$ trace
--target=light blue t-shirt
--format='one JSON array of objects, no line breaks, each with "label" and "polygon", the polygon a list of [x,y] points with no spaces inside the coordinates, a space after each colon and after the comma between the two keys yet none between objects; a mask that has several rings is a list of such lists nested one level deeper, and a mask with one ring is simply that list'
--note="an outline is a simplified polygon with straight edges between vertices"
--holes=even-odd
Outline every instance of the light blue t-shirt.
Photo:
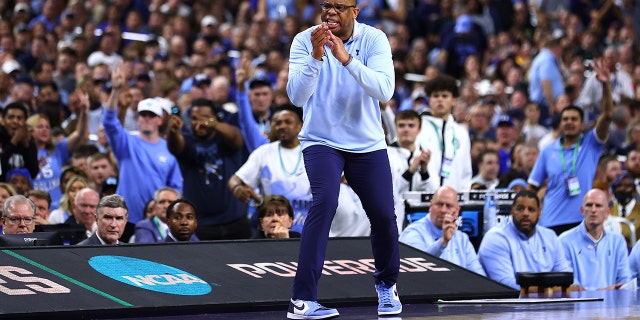
[{"label": "light blue t-shirt", "polygon": [[177,160],[168,150],[166,141],[161,138],[155,143],[148,142],[125,131],[116,116],[116,110],[105,110],[103,120],[104,129],[119,166],[119,181],[116,193],[124,197],[128,207],[128,220],[134,224],[142,219],[146,202],[153,198],[154,193],[157,189],[167,186],[177,189],[182,193],[183,179]]},{"label": "light blue t-shirt", "polygon": [[543,93],[541,82],[543,80],[550,80],[554,102],[560,94],[564,93],[564,81],[556,58],[549,49],[543,48],[539,53],[532,61],[529,73],[529,96],[531,101],[548,106]]},{"label": "light blue t-shirt", "polygon": [[50,210],[54,210],[58,208],[60,204],[59,202],[63,192],[60,189],[60,178],[62,171],[62,166],[69,160],[68,139],[66,138],[56,144],[53,153],[46,149],[38,150],[38,159],[40,170],[33,182],[32,188],[48,192],[51,197],[51,203]]},{"label": "light blue t-shirt", "polygon": [[[546,192],[544,196],[542,210],[539,225],[547,227],[580,222],[583,218],[580,209],[585,194],[591,188],[598,161],[603,148],[603,142],[599,142],[594,129],[582,135],[579,142],[568,148],[563,148],[559,139],[543,149],[535,164],[529,177],[528,183],[537,186],[541,186],[545,179],[548,179]],[[580,190],[578,194],[570,196],[567,181],[570,176],[576,176],[579,182]],[[575,172],[572,171],[574,150],[579,144],[575,164]]]}]

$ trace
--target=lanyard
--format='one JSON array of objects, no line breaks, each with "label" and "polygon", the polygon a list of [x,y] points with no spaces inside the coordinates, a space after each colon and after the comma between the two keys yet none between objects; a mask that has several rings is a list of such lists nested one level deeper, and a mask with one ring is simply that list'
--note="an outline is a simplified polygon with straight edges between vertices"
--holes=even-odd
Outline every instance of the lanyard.
[{"label": "lanyard", "polygon": [[[569,177],[574,176],[576,171],[576,166],[578,150],[580,147],[582,139],[582,134],[574,148],[573,152],[572,161],[571,171]],[[564,148],[562,144],[562,141],[560,141],[561,146],[560,157],[561,157],[562,169],[563,172],[566,172],[566,166],[564,154]]]},{"label": "lanyard", "polygon": [[285,174],[285,175],[289,177],[295,175],[298,170],[302,157],[301,145],[298,145],[299,151],[297,161],[293,171],[289,172],[286,168],[284,164],[283,158],[281,152],[281,144],[279,141],[278,146],[278,152],[281,168]]},{"label": "lanyard", "polygon": [[[437,126],[433,121],[429,120],[430,123],[435,132],[440,144],[440,150],[443,151],[443,157],[444,155],[445,146],[444,137],[444,129],[441,136]],[[453,132],[452,144],[453,146],[453,154],[455,158],[455,156],[458,148],[457,143],[458,145],[457,140],[455,134],[455,129]],[[444,121],[443,123],[443,130],[444,128]]]},{"label": "lanyard", "polygon": [[152,220],[155,226],[164,240],[165,236],[166,238],[166,229],[163,230],[163,228],[160,222],[160,219],[156,216],[154,216],[154,218]]}]

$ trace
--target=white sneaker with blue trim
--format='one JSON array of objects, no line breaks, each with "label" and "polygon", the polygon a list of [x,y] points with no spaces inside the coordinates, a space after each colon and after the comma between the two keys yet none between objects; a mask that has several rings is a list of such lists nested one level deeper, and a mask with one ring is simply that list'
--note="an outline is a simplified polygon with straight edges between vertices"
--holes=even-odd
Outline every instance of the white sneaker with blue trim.
[{"label": "white sneaker with blue trim", "polygon": [[338,317],[339,315],[338,311],[334,308],[327,308],[323,306],[316,301],[295,300],[291,299],[287,315],[287,319],[326,319]]}]

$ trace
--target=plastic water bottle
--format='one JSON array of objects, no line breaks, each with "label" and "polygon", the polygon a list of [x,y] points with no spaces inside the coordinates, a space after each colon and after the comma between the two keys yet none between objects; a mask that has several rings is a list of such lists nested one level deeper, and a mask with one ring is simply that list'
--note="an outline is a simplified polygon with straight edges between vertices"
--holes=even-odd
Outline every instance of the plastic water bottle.
[{"label": "plastic water bottle", "polygon": [[495,191],[488,191],[486,194],[483,213],[483,218],[484,233],[488,232],[489,230],[497,224],[497,201],[495,195]]}]

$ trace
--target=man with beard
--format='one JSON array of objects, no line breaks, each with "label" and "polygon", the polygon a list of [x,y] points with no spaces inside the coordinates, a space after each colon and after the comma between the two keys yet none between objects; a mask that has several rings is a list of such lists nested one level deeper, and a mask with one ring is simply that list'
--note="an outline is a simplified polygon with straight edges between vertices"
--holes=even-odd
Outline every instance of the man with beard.
[{"label": "man with beard", "polygon": [[515,196],[511,210],[511,217],[503,223],[491,229],[484,237],[478,251],[479,260],[489,278],[514,288],[521,289],[516,282],[516,272],[572,272],[571,268],[565,257],[562,246],[556,235],[552,230],[538,225],[541,211],[540,200],[534,192],[529,190],[523,190]]},{"label": "man with beard", "polygon": [[227,121],[231,121],[231,115],[222,108],[217,108],[209,99],[195,99],[191,105],[190,118],[191,132],[183,134],[182,129],[184,124],[179,116],[174,115],[169,119],[167,140],[169,149],[177,158],[184,178],[183,196],[193,202],[198,209],[197,215],[198,225],[196,233],[198,238],[202,240],[244,239],[251,237],[250,223],[247,217],[247,207],[244,203],[234,200],[231,190],[226,187],[229,179],[243,163],[242,151],[243,139],[239,129]]},{"label": "man with beard", "polygon": [[585,193],[592,188],[593,179],[601,152],[608,137],[613,114],[613,104],[611,96],[610,73],[609,69],[605,68],[602,59],[595,59],[593,67],[603,85],[603,91],[602,112],[598,118],[594,129],[584,133],[584,112],[581,108],[574,106],[565,107],[560,114],[561,137],[550,145],[543,149],[528,179],[528,183],[531,190],[537,190],[542,187],[544,181],[547,180],[547,188],[543,201],[545,205],[543,209],[540,225],[553,229],[558,235],[565,231],[578,225],[583,220],[579,209]]},{"label": "man with beard", "polygon": [[289,74],[286,90],[293,105],[303,108],[304,123],[299,135],[306,170],[312,190],[313,201],[301,237],[298,261],[287,318],[292,319],[324,319],[340,316],[336,308],[326,308],[318,302],[318,282],[321,275],[327,247],[329,230],[337,208],[340,191],[340,180],[343,175],[360,199],[367,216],[371,222],[371,243],[375,268],[373,276],[378,297],[378,315],[387,316],[401,313],[402,307],[396,286],[400,268],[397,221],[394,212],[392,180],[379,102],[387,103],[392,97],[395,80],[391,50],[388,40],[383,31],[356,21],[360,11],[355,0],[343,1],[326,1],[321,4],[321,23],[298,33],[291,44],[289,64]]},{"label": "man with beard", "polygon": [[574,272],[574,284],[588,290],[616,290],[631,280],[631,276],[624,239],[622,235],[605,231],[604,224],[609,215],[609,203],[607,193],[599,189],[592,189],[586,193],[581,209],[584,220],[577,226],[560,235],[559,239],[564,249],[565,255]]},{"label": "man with beard", "polygon": [[[276,141],[262,145],[252,152],[245,164],[229,179],[228,186],[234,196],[242,202],[246,203],[253,198],[258,204],[266,195],[281,195],[287,198],[292,205],[294,213],[294,219],[291,231],[301,232],[312,200],[310,185],[306,172],[302,154],[301,146],[298,135],[302,127],[301,110],[293,106],[284,106],[276,109],[272,118],[272,129],[275,133]],[[258,187],[262,194],[259,196],[253,191]]]}]

